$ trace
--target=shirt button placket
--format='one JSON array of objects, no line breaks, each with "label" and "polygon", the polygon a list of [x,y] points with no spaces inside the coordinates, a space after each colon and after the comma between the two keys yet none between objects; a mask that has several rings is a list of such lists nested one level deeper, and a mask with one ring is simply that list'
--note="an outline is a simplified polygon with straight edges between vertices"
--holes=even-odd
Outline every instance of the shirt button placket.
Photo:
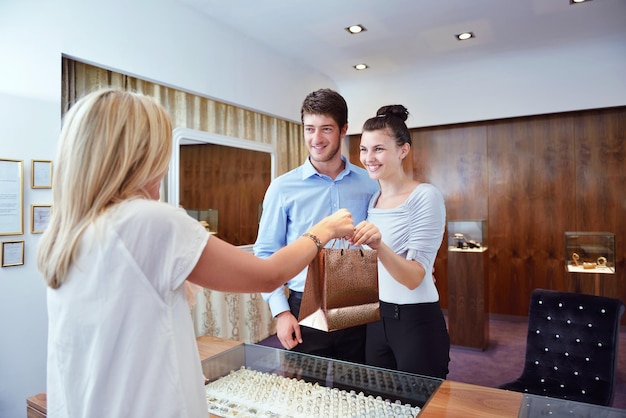
[{"label": "shirt button placket", "polygon": [[331,184],[331,202],[332,212],[334,212],[338,210],[339,209],[338,204],[339,200],[338,189],[336,183],[333,181]]}]

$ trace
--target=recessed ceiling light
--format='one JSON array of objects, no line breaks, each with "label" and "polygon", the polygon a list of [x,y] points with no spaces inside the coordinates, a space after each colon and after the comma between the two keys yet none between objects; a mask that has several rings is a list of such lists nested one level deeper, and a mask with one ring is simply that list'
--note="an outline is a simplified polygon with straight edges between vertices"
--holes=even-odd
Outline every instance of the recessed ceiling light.
[{"label": "recessed ceiling light", "polygon": [[459,40],[467,40],[471,38],[473,38],[476,36],[472,33],[474,32],[465,32],[455,35],[455,37]]},{"label": "recessed ceiling light", "polygon": [[357,34],[368,30],[363,26],[364,25],[358,24],[356,25],[352,25],[348,27],[345,28],[345,30],[349,32],[351,34]]},{"label": "recessed ceiling light", "polygon": [[582,3],[588,1],[592,1],[590,0],[570,0],[570,4],[577,4]]},{"label": "recessed ceiling light", "polygon": [[364,70],[368,68],[368,65],[367,65],[363,63],[355,65],[354,64],[354,68],[357,70]]}]

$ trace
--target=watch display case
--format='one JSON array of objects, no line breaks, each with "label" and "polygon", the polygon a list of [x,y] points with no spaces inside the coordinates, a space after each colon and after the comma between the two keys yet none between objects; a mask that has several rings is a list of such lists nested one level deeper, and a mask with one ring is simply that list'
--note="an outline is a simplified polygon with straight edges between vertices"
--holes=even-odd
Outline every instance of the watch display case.
[{"label": "watch display case", "polygon": [[567,271],[573,273],[594,273],[615,274],[615,234],[608,232],[565,232],[565,266]]},{"label": "watch display case", "polygon": [[206,380],[206,395],[209,414],[220,417],[329,417],[336,416],[415,417],[443,381],[439,379],[335,360],[252,344],[243,344],[201,362]]},{"label": "watch display case", "polygon": [[488,246],[487,225],[487,220],[453,220],[448,222],[447,232],[448,234],[448,251],[468,251],[481,252],[486,250]]}]

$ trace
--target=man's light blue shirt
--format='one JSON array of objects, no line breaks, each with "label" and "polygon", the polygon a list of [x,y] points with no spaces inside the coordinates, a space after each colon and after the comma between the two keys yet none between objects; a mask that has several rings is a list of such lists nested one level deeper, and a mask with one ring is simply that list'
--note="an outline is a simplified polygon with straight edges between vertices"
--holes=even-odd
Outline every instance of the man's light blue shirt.
[{"label": "man's light blue shirt", "polygon": [[[255,255],[262,258],[268,257],[282,247],[296,240],[311,227],[325,217],[342,208],[348,209],[352,215],[355,225],[367,218],[368,203],[373,194],[379,190],[378,183],[371,179],[364,169],[353,165],[342,155],[345,167],[334,180],[317,172],[308,157],[304,164],[277,178],[271,183],[266,192],[257,240],[253,247]],[[290,309],[282,286],[271,293],[263,293],[263,298],[267,301],[273,316]],[[307,267],[286,284],[292,290],[302,292],[305,284]]]}]

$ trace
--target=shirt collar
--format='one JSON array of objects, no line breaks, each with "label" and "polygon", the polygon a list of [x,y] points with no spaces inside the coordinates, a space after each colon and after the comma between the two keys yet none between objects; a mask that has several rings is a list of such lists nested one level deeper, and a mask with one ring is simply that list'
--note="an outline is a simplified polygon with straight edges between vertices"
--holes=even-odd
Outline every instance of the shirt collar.
[{"label": "shirt collar", "polygon": [[[305,179],[311,177],[315,175],[321,175],[315,168],[312,164],[308,155],[303,165],[302,178]],[[338,174],[335,180],[339,180],[348,174],[352,171],[354,166],[349,162],[342,153],[341,158],[345,165],[344,169]]]}]

